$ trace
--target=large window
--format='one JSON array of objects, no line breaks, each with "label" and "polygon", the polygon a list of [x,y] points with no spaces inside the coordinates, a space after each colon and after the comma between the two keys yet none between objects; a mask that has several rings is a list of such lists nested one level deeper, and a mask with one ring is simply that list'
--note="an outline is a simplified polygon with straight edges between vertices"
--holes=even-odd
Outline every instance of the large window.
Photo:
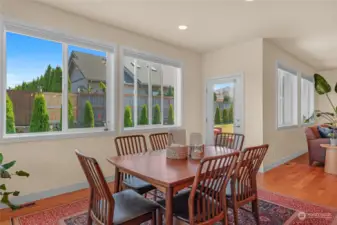
[{"label": "large window", "polygon": [[314,115],[314,82],[312,77],[302,76],[301,79],[301,123],[304,124],[308,124],[313,123],[315,118]]},{"label": "large window", "polygon": [[114,92],[110,88],[114,82],[113,65],[113,48],[109,46],[103,46],[80,40],[76,40],[57,35],[48,34],[27,30],[27,34],[24,28],[13,27],[12,30],[10,26],[5,31],[6,65],[3,71],[6,91],[5,92],[6,119],[5,124],[2,128],[5,136],[12,137],[24,135],[29,136],[43,135],[47,133],[63,134],[80,132],[106,131],[114,129]]},{"label": "large window", "polygon": [[130,54],[126,53],[123,59],[124,80],[123,85],[123,108],[124,122],[123,127],[127,129],[147,127],[162,127],[175,126],[180,124],[180,114],[178,110],[179,102],[179,89],[178,85],[180,80],[180,67],[169,63],[162,62],[159,60],[151,60],[151,57],[143,57],[140,55]]},{"label": "large window", "polygon": [[278,106],[278,127],[282,127],[293,126],[298,124],[298,104],[297,100],[298,98],[297,77],[297,73],[293,71],[280,67],[279,66],[277,75],[278,77]]}]

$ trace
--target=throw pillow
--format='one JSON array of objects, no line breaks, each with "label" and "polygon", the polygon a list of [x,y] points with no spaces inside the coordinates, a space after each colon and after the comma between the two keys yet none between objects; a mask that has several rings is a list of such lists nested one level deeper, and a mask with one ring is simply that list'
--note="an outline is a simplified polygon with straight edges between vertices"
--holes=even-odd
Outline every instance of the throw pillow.
[{"label": "throw pillow", "polygon": [[330,138],[329,135],[329,134],[333,132],[333,130],[327,127],[324,127],[318,126],[318,130],[321,137],[322,138]]}]

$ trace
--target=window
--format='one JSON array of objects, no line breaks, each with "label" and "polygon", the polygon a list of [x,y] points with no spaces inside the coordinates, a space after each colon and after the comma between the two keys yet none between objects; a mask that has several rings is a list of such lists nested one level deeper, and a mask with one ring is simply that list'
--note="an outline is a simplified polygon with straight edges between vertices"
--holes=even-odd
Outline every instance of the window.
[{"label": "window", "polygon": [[180,100],[179,95],[179,85],[181,69],[178,65],[173,65],[157,59],[151,60],[151,57],[145,56],[128,51],[127,50],[123,58],[124,76],[124,85],[123,90],[124,128],[160,127],[171,126],[180,126],[180,116],[179,105]]},{"label": "window", "polygon": [[301,123],[304,124],[308,124],[313,123],[315,118],[314,115],[314,82],[312,77],[301,76]]},{"label": "window", "polygon": [[6,26],[4,43],[6,47],[4,77],[6,92],[6,120],[2,128],[4,137],[45,135],[47,133],[61,134],[76,133],[90,133],[94,131],[105,131],[114,130],[114,93],[112,89],[114,81],[113,66],[114,59],[113,48],[109,46],[100,45],[55,34],[8,25]]},{"label": "window", "polygon": [[298,105],[297,100],[298,96],[297,81],[297,73],[279,66],[277,71],[278,81],[278,127],[283,127],[297,125],[298,116],[297,112]]}]

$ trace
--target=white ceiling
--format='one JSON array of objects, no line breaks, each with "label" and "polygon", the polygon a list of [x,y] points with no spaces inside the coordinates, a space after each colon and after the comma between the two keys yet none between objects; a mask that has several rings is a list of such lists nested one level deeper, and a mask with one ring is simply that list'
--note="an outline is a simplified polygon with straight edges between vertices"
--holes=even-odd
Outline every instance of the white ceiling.
[{"label": "white ceiling", "polygon": [[[275,43],[308,64],[319,70],[337,68],[337,0],[256,0],[252,2],[246,2],[242,0],[112,0],[35,0],[85,17],[129,30],[179,46],[185,47],[200,52],[206,52],[233,43],[258,38],[272,38]],[[189,30],[181,31],[177,28],[181,23],[189,26]]]}]

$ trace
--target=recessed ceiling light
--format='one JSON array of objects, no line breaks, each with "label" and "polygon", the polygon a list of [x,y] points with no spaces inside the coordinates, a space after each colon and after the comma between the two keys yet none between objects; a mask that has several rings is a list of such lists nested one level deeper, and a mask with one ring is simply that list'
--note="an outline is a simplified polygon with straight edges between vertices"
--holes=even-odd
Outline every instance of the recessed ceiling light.
[{"label": "recessed ceiling light", "polygon": [[247,2],[253,2],[255,0],[244,0]]},{"label": "recessed ceiling light", "polygon": [[177,27],[181,30],[187,30],[188,28],[188,26],[186,25],[180,25]]}]

